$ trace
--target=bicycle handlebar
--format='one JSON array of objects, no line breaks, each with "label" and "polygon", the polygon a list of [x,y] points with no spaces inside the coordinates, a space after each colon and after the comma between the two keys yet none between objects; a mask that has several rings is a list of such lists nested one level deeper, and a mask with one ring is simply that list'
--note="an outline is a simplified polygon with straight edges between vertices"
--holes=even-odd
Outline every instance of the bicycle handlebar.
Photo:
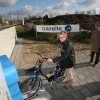
[{"label": "bicycle handlebar", "polygon": [[49,59],[47,58],[42,56],[40,53],[36,52],[36,54],[40,56],[41,59],[37,60],[42,62],[44,62],[42,61]]},{"label": "bicycle handlebar", "polygon": [[[42,60],[46,60],[49,59],[44,57],[39,53],[37,51],[36,54],[40,56]],[[56,62],[57,65],[59,65],[59,62]],[[42,61],[42,62],[43,62],[44,61]]]}]

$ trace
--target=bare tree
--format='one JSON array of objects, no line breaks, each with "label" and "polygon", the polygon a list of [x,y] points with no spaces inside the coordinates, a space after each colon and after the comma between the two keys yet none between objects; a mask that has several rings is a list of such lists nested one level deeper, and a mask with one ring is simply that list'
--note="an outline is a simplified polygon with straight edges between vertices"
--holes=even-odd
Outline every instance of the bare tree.
[{"label": "bare tree", "polygon": [[98,14],[100,15],[100,10]]},{"label": "bare tree", "polygon": [[93,16],[94,15],[96,15],[96,10],[94,8],[92,11]]},{"label": "bare tree", "polygon": [[89,9],[87,12],[88,15],[91,15],[91,11]]},{"label": "bare tree", "polygon": [[79,11],[75,11],[75,14],[79,14]]},{"label": "bare tree", "polygon": [[80,14],[86,14],[86,12],[87,11],[84,10],[80,11]]}]

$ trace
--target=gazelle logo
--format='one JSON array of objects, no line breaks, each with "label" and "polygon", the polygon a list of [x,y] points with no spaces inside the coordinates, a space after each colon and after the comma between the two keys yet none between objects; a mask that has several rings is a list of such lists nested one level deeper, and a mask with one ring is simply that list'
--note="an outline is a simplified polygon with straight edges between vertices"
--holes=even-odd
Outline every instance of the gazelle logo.
[{"label": "gazelle logo", "polygon": [[70,32],[72,29],[70,25],[67,25],[65,28],[66,33],[67,32]]},{"label": "gazelle logo", "polygon": [[51,26],[45,26],[47,27],[42,27],[42,30],[45,31],[61,31],[62,29],[62,27],[58,26],[53,26],[49,27]]}]

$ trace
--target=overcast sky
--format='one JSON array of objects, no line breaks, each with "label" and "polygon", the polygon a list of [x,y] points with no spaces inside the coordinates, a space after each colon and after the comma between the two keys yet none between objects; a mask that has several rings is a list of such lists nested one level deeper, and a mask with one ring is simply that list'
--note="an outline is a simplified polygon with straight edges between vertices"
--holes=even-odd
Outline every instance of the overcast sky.
[{"label": "overcast sky", "polygon": [[96,9],[97,13],[99,12],[100,8],[100,0],[0,0],[0,15],[1,15],[6,18],[9,18],[11,14],[12,19],[13,18],[18,18],[16,17],[23,18],[28,16],[28,15],[32,16],[33,15],[38,17],[39,16],[43,16],[47,14],[48,14],[49,17],[51,15],[53,17],[59,15],[63,15],[67,13],[74,13],[75,11],[90,10]]}]

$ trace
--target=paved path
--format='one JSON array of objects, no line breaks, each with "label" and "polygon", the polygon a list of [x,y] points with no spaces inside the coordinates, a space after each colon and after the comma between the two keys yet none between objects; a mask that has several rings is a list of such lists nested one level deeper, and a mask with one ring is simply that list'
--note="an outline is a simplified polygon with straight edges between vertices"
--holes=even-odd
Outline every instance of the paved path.
[{"label": "paved path", "polygon": [[[64,89],[62,84],[60,83],[55,83],[52,85],[53,89],[53,90],[49,87],[45,89],[51,94],[52,98],[51,100],[100,100],[100,62],[95,68],[93,67],[90,66],[92,65],[88,64],[88,62],[90,59],[91,58],[87,55],[80,52],[79,52],[77,53],[76,54],[76,65],[74,69],[74,82],[72,87],[66,90]],[[16,59],[18,59],[16,57],[14,58],[15,57],[11,58],[14,63],[16,67],[18,70],[19,75],[21,80],[24,79],[22,78],[27,76],[25,74],[21,74],[23,73],[20,65],[20,68],[18,63],[17,65],[17,63],[21,61],[21,59],[19,60],[20,59],[16,60],[13,60],[13,58]],[[42,71],[43,70],[46,74],[50,75],[48,73],[52,70],[54,70],[54,64],[50,64],[44,63]],[[44,87],[47,82],[43,77],[43,83]],[[22,48],[21,45],[17,45],[18,46],[20,46],[18,52],[23,49],[20,48]],[[14,54],[17,56],[19,56],[16,53]]]},{"label": "paved path", "polygon": [[72,87],[66,90],[64,89],[62,84],[58,83],[54,83],[53,86],[53,90],[50,88],[46,88],[47,91],[52,95],[52,99],[50,100],[100,100],[100,63],[94,68],[95,67],[91,67],[90,63],[89,65],[88,62],[90,59],[91,58],[87,55],[80,52],[79,52],[77,53],[76,54],[76,65],[74,69],[74,82]]}]

